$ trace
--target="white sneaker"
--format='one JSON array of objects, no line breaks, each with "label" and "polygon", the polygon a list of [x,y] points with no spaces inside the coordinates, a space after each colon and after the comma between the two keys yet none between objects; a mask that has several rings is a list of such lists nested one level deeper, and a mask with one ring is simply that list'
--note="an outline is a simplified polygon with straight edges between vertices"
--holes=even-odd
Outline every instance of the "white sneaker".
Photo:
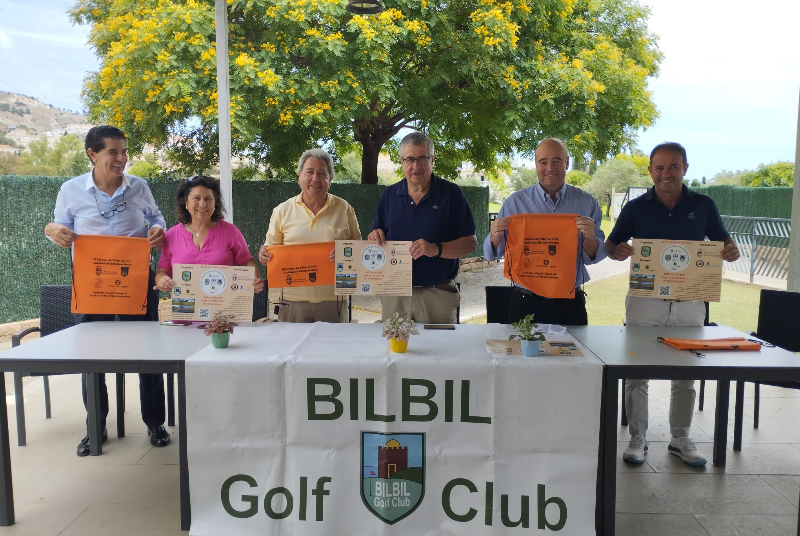
[{"label": "white sneaker", "polygon": [[648,449],[648,444],[644,436],[637,435],[631,437],[628,447],[623,451],[623,460],[628,463],[641,464],[645,461],[644,457]]},{"label": "white sneaker", "polygon": [[679,438],[673,436],[668,447],[670,453],[680,457],[684,462],[686,464],[690,466],[700,466],[704,465],[708,462],[705,457],[697,448],[694,441],[688,437],[683,437]]}]

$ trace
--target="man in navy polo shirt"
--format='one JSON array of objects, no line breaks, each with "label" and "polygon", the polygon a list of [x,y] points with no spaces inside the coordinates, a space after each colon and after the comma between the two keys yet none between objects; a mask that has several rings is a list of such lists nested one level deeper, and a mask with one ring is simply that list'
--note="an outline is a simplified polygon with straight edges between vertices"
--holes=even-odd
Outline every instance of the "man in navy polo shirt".
[{"label": "man in navy polo shirt", "polygon": [[398,148],[405,178],[382,192],[376,209],[368,239],[382,244],[386,241],[413,241],[409,249],[413,259],[412,273],[413,295],[409,297],[381,296],[382,319],[386,320],[396,314],[409,315],[418,323],[455,323],[460,297],[454,281],[459,269],[459,258],[476,250],[477,244],[474,221],[468,204],[460,188],[456,185],[433,175],[434,149],[432,140],[423,132],[413,132],[402,139]]},{"label": "man in navy polo shirt", "polygon": [[[648,169],[654,184],[645,194],[624,206],[614,228],[605,243],[608,257],[621,261],[630,257],[634,250],[627,242],[630,238],[680,240],[702,240],[723,241],[724,245],[721,254],[723,260],[731,262],[739,258],[739,252],[735,242],[726,230],[712,198],[691,191],[682,182],[688,167],[685,149],[678,143],[669,142],[656,146],[651,153]],[[626,324],[641,326],[702,326],[705,318],[705,304],[699,301],[679,301],[634,297],[627,295],[626,300]],[[706,460],[689,436],[695,400],[694,380],[673,380],[669,420],[672,435],[668,450],[689,465],[698,466],[706,464]],[[623,460],[630,463],[643,463],[647,448],[646,434],[648,425],[648,380],[627,380],[625,387],[626,407],[631,439],[623,454]]]}]

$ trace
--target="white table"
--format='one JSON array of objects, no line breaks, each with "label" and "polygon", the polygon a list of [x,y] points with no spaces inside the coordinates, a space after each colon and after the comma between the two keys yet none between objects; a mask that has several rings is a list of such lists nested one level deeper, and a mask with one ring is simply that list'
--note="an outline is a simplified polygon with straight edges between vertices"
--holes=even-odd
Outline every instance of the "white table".
[{"label": "white table", "polygon": [[[681,327],[660,327],[572,326],[568,330],[605,363],[601,450],[602,466],[600,470],[603,490],[598,495],[602,500],[602,534],[609,536],[615,534],[615,514],[618,394],[620,378],[643,379],[676,379],[717,380],[717,394],[713,464],[725,466],[730,380],[765,381],[800,381],[800,356],[780,348],[763,346],[761,351],[702,351],[703,357],[657,342],[657,337],[700,339],[750,336],[734,329],[723,326]],[[797,531],[800,536],[800,518]]]},{"label": "white table", "polygon": [[[163,326],[156,322],[93,322],[80,324],[0,353],[0,371],[46,373],[88,373],[87,383],[89,430],[93,456],[101,453],[100,428],[95,409],[99,404],[99,373],[177,373],[178,381],[180,468],[181,524],[183,530],[189,530],[190,520],[188,469],[186,451],[186,410],[184,362],[187,357],[210,343],[202,331],[192,326],[181,327]],[[14,512],[5,383],[0,381],[0,396],[4,403],[0,416],[0,446],[2,450],[0,501],[0,525],[7,526],[15,523]]]}]

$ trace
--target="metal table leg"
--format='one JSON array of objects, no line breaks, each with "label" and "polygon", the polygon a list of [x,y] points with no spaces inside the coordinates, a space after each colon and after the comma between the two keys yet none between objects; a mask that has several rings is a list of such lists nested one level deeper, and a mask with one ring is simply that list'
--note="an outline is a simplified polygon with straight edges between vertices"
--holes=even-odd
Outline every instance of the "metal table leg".
[{"label": "metal table leg", "polygon": [[179,424],[180,492],[181,530],[189,531],[191,524],[191,511],[189,481],[187,436],[185,366],[184,360],[177,363],[178,373],[178,412]]},{"label": "metal table leg", "polygon": [[102,454],[102,442],[101,438],[102,434],[100,419],[98,417],[98,409],[101,405],[100,398],[100,374],[96,373],[86,373],[87,393],[87,407],[89,423],[89,427],[88,433],[90,440],[90,456],[97,456]]},{"label": "metal table leg", "polygon": [[727,432],[729,405],[730,380],[717,380],[717,393],[715,422],[714,437],[713,464],[716,466],[725,466],[726,462]]},{"label": "metal table leg", "polygon": [[[11,468],[8,422],[6,390],[4,376],[0,382],[0,397],[4,403],[0,411],[0,447],[2,450],[2,462],[0,465],[0,473],[2,473],[2,485],[0,488],[0,525],[7,526],[14,524],[15,520],[13,497],[13,490]],[[0,372],[0,376],[4,375]]]},{"label": "metal table leg", "polygon": [[598,534],[605,536],[613,536],[615,532],[616,475],[617,437],[617,429],[616,425],[618,408],[619,382],[619,372],[612,367],[605,367],[601,407],[603,407],[603,416],[601,420],[602,452],[602,494],[601,498],[603,511],[602,518],[602,527]]}]

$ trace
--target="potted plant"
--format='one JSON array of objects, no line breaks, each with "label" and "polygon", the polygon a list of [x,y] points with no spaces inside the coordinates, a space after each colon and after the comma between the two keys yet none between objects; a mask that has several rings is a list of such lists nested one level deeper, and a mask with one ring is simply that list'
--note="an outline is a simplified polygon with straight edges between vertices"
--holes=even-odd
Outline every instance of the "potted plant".
[{"label": "potted plant", "polygon": [[233,328],[239,324],[232,321],[234,317],[224,314],[219,310],[214,316],[213,321],[205,326],[205,334],[211,337],[213,348],[226,348],[229,342],[230,336],[233,332]]},{"label": "potted plant", "polygon": [[530,314],[512,325],[518,333],[510,336],[509,340],[519,339],[521,347],[522,354],[529,357],[538,356],[541,342],[545,340],[545,336],[538,330],[538,324],[533,322],[534,314]]},{"label": "potted plant", "polygon": [[410,335],[418,335],[419,333],[414,322],[409,315],[401,317],[397,312],[394,316],[384,321],[382,336],[390,340],[390,347],[393,352],[400,353],[406,352]]}]

